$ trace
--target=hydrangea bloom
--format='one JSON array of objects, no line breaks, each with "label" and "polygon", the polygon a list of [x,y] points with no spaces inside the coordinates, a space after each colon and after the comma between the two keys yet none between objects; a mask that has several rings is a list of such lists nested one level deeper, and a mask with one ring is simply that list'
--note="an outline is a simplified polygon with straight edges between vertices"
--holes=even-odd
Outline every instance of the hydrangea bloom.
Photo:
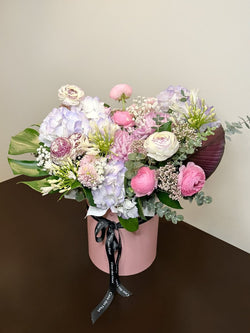
[{"label": "hydrangea bloom", "polygon": [[67,107],[61,107],[59,108],[54,108],[43,121],[40,127],[40,131],[39,140],[49,147],[54,140],[59,137],[64,137],[68,138],[70,136],[75,133],[82,133],[87,134],[89,129],[89,122],[84,113],[80,111],[78,107],[72,107],[70,111]]},{"label": "hydrangea bloom", "polygon": [[138,217],[138,209],[136,205],[136,202],[132,201],[128,200],[130,199],[125,199],[122,205],[112,208],[112,212],[118,214],[118,216],[120,216],[125,219],[134,218]]},{"label": "hydrangea bloom", "polygon": [[168,111],[169,109],[176,108],[177,106],[181,107],[185,106],[184,102],[179,101],[184,97],[181,92],[182,91],[183,91],[185,96],[188,97],[190,93],[189,90],[188,90],[181,86],[169,86],[166,90],[162,91],[157,97],[159,103],[163,111]]},{"label": "hydrangea bloom", "polygon": [[106,209],[111,208],[122,203],[125,199],[124,180],[126,169],[122,161],[117,161],[113,160],[107,164],[105,168],[104,181],[97,189],[92,191],[93,198],[97,208]]},{"label": "hydrangea bloom", "polygon": [[88,119],[91,119],[96,121],[99,119],[104,119],[108,117],[108,115],[109,109],[108,109],[104,107],[104,103],[100,101],[98,97],[94,97],[87,96],[81,103],[81,108],[84,113]]}]

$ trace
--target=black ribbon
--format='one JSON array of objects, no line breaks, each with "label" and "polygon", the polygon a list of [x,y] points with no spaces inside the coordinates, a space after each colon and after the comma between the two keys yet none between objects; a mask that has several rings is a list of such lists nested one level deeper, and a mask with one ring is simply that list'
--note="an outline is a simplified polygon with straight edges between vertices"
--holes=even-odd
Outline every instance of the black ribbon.
[{"label": "black ribbon", "polygon": [[[110,278],[109,288],[107,292],[102,300],[91,313],[91,318],[93,325],[97,319],[105,312],[112,302],[116,291],[118,293],[124,297],[128,297],[133,294],[125,288],[120,282],[119,277],[119,262],[121,254],[122,249],[120,233],[119,232],[119,228],[123,228],[120,223],[116,223],[105,218],[101,217],[92,216],[97,222],[95,230],[95,238],[97,242],[102,242],[105,237],[106,232],[106,241],[105,245],[107,257],[108,257]],[[115,254],[117,251],[117,256],[115,260]],[[100,233],[101,231],[101,236],[96,236]],[[118,238],[117,237],[115,232],[117,232]]]}]

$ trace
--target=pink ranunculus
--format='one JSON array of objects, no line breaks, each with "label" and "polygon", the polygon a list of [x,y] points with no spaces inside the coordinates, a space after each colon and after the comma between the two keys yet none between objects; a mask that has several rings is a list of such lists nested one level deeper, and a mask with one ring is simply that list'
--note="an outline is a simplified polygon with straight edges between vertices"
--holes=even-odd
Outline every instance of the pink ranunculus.
[{"label": "pink ranunculus", "polygon": [[179,170],[178,181],[178,187],[180,188],[182,196],[186,197],[187,196],[191,196],[196,193],[200,191],[203,188],[205,181],[206,178],[204,170],[193,162],[188,162],[186,166],[181,166]]},{"label": "pink ranunculus", "polygon": [[130,97],[132,93],[132,89],[129,85],[125,84],[119,84],[115,86],[111,89],[109,96],[111,96],[109,97],[115,100],[121,100],[122,95],[124,95],[126,99]]},{"label": "pink ranunculus", "polygon": [[52,159],[60,159],[65,158],[69,156],[72,148],[72,145],[69,139],[64,137],[58,137],[52,142],[50,151]]},{"label": "pink ranunculus", "polygon": [[134,122],[132,115],[127,111],[116,111],[113,116],[113,118],[112,118],[115,123],[121,126],[128,127],[134,126],[135,123]]},{"label": "pink ranunculus", "polygon": [[155,170],[152,170],[148,167],[141,167],[138,171],[136,175],[132,178],[131,182],[131,186],[134,191],[136,195],[136,197],[140,197],[151,194],[157,186],[157,181],[155,173]]}]

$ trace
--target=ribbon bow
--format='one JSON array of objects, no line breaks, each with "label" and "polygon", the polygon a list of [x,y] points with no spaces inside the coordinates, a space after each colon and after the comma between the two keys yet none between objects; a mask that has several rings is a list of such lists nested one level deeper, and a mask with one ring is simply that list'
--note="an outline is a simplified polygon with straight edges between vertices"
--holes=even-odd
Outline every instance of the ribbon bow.
[{"label": "ribbon bow", "polygon": [[[116,223],[105,218],[101,217],[92,216],[97,222],[95,230],[95,238],[97,242],[102,242],[105,237],[106,232],[106,240],[105,244],[106,252],[109,263],[109,269],[110,279],[109,288],[107,292],[102,300],[91,313],[91,319],[93,324],[98,319],[111,304],[115,294],[115,292],[119,293],[122,297],[128,297],[133,294],[125,288],[120,282],[119,277],[119,262],[121,254],[122,247],[121,243],[121,239],[119,231],[119,228],[123,228],[120,223]],[[117,257],[115,260],[115,254],[117,250]],[[117,231],[118,239],[117,239],[115,231]],[[97,236],[101,231],[101,236]]]}]

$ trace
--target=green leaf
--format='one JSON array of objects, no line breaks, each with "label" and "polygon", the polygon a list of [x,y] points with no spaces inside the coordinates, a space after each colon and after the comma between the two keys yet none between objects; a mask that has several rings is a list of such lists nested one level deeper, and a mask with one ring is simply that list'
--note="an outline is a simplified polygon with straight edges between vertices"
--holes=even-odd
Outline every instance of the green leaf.
[{"label": "green leaf", "polygon": [[81,183],[77,180],[76,180],[71,184],[70,188],[71,186],[71,190],[78,188],[82,188],[83,187]]},{"label": "green leaf", "polygon": [[145,159],[146,157],[144,154],[140,153],[131,153],[129,154],[128,155],[128,159],[131,161],[139,161]]},{"label": "green leaf", "polygon": [[172,132],[171,131],[171,129],[172,121],[168,121],[168,122],[164,124],[159,127],[159,132],[166,131]]},{"label": "green leaf", "polygon": [[132,170],[127,170],[125,173],[125,177],[128,179],[132,179],[136,174],[136,172]]},{"label": "green leaf", "polygon": [[182,102],[186,102],[187,100],[187,98],[181,98],[180,101]]},{"label": "green leaf", "polygon": [[86,187],[82,187],[83,189],[84,194],[86,198],[88,201],[89,205],[96,207],[96,205],[94,201],[92,193],[90,189]]},{"label": "green leaf", "polygon": [[31,188],[39,192],[43,192],[41,191],[41,187],[46,187],[50,186],[49,181],[48,183],[48,179],[52,179],[54,177],[46,177],[48,178],[39,179],[41,180],[29,181],[23,181],[18,183],[18,184],[22,183],[27,185]]},{"label": "green leaf", "polygon": [[137,230],[138,230],[139,225],[138,220],[137,218],[124,219],[120,217],[118,217],[119,219],[119,221],[123,227],[127,230],[131,232],[133,232]]},{"label": "green leaf", "polygon": [[111,106],[106,103],[104,103],[104,107],[109,108],[111,108],[109,107]]},{"label": "green leaf", "polygon": [[35,130],[31,128],[26,129],[15,136],[11,137],[11,140],[8,153],[12,155],[17,155],[27,153],[36,153],[37,149],[39,146],[39,133]]},{"label": "green leaf", "polygon": [[167,193],[162,191],[156,191],[156,194],[160,201],[169,207],[177,209],[183,209],[180,204],[179,201],[171,199]]},{"label": "green leaf", "polygon": [[141,200],[138,196],[136,200],[137,201],[137,205],[139,216],[142,218],[140,219],[146,220],[145,216],[144,216],[142,204]]},{"label": "green leaf", "polygon": [[9,158],[8,157],[8,161],[10,166],[12,170],[14,175],[24,175],[32,177],[37,177],[44,176],[48,175],[48,173],[37,166],[37,162],[36,161],[16,160]]},{"label": "green leaf", "polygon": [[83,191],[79,191],[81,190],[77,191],[76,196],[76,201],[80,202],[84,200],[85,199],[86,199],[84,195]]}]

